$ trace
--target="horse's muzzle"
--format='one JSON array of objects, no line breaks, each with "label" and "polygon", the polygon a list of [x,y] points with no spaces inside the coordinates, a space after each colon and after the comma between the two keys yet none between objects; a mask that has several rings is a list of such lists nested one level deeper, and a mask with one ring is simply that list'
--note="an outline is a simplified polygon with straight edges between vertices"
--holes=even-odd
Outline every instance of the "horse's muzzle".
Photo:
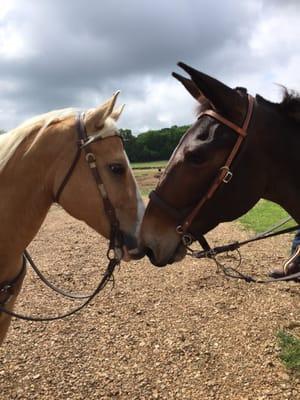
[{"label": "horse's muzzle", "polygon": [[138,246],[138,243],[136,238],[130,234],[124,233],[124,244],[123,248],[124,254],[123,259],[124,261],[137,260],[143,258],[145,255],[144,251]]}]

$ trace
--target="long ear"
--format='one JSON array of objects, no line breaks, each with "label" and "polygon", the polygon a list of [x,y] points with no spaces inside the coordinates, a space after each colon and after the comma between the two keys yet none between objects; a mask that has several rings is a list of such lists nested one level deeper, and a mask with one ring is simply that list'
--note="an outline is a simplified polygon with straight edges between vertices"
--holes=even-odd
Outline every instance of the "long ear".
[{"label": "long ear", "polygon": [[125,105],[124,103],[123,105],[122,105],[115,110],[110,114],[110,117],[116,121],[118,120],[124,109]]},{"label": "long ear", "polygon": [[120,92],[121,91],[117,91],[113,96],[99,107],[95,109],[91,110],[88,111],[85,118],[85,122],[87,131],[90,132],[98,130],[102,127],[107,117],[111,115],[118,96]]},{"label": "long ear", "polygon": [[237,117],[242,118],[245,111],[245,106],[247,103],[246,97],[217,80],[179,61],[178,66],[185,70],[191,77],[198,90],[202,92],[205,97],[209,100],[214,107],[216,109],[222,113],[224,113],[227,117],[236,119]]},{"label": "long ear", "polygon": [[182,83],[183,85],[192,96],[198,101],[204,96],[202,94],[196,85],[192,80],[186,78],[179,74],[175,72],[173,72],[172,75],[174,77]]}]

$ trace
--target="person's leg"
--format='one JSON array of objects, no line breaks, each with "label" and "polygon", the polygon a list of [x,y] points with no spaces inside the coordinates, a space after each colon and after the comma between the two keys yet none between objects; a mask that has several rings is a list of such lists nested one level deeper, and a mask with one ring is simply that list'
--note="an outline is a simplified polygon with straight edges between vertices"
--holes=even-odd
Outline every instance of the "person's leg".
[{"label": "person's leg", "polygon": [[298,230],[297,230],[291,245],[291,255],[289,259],[284,264],[282,269],[278,269],[271,271],[269,275],[274,278],[278,278],[300,272],[300,252],[298,255],[294,256],[295,252],[296,252],[300,245],[300,229]]},{"label": "person's leg", "polygon": [[293,240],[291,250],[291,254],[293,254],[295,252],[297,248],[300,244],[300,230],[299,228],[296,232],[295,236]]},{"label": "person's leg", "polygon": [[298,253],[297,255],[293,257],[298,249],[300,245],[300,230],[297,230],[293,240],[292,242],[291,251],[291,257],[284,265],[284,271],[285,275],[288,275],[300,272],[300,256]]}]

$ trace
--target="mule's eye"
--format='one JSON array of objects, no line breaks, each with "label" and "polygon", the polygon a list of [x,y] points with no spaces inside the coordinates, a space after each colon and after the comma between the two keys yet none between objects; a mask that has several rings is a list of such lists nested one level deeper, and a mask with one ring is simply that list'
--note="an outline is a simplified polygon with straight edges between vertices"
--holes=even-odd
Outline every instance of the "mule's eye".
[{"label": "mule's eye", "polygon": [[195,165],[201,165],[207,161],[209,160],[209,154],[206,148],[208,146],[202,146],[196,150],[190,151],[188,151],[185,155],[185,160],[189,163]]},{"label": "mule's eye", "polygon": [[114,163],[109,165],[109,170],[110,168],[111,172],[117,175],[121,175],[125,173],[125,169],[124,165],[123,165],[119,163]]},{"label": "mule's eye", "polygon": [[202,141],[206,141],[209,137],[209,130],[206,130],[204,131],[197,136],[197,140],[198,139]]}]

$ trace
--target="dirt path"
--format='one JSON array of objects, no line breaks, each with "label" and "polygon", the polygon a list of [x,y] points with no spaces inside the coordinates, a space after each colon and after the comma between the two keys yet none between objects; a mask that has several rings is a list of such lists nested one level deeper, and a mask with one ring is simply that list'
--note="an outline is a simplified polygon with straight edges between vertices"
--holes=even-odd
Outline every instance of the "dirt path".
[{"label": "dirt path", "polygon": [[[275,334],[279,329],[300,320],[299,302],[300,286],[294,283],[276,284],[272,286],[261,286],[228,280],[216,274],[214,264],[208,260],[196,261],[189,259],[166,269],[155,269],[146,259],[124,265],[116,275],[116,287],[112,292],[108,287],[87,310],[64,321],[49,323],[27,323],[14,320],[9,335],[0,351],[0,400],[26,399],[51,400],[115,399],[130,400],[174,399],[183,400],[264,400],[300,399],[300,379],[288,374],[279,361]],[[53,280],[73,289],[88,291],[99,277],[99,267],[105,263],[106,243],[80,223],[72,219],[56,207],[49,215],[40,233],[29,249],[41,267]],[[266,271],[282,263],[288,251],[289,237],[257,243],[243,250],[243,267],[246,272]],[[18,310],[33,313],[51,314],[60,312],[71,306],[42,288],[29,272],[18,305]],[[225,224],[209,235],[216,244],[248,235],[236,224]]]}]

